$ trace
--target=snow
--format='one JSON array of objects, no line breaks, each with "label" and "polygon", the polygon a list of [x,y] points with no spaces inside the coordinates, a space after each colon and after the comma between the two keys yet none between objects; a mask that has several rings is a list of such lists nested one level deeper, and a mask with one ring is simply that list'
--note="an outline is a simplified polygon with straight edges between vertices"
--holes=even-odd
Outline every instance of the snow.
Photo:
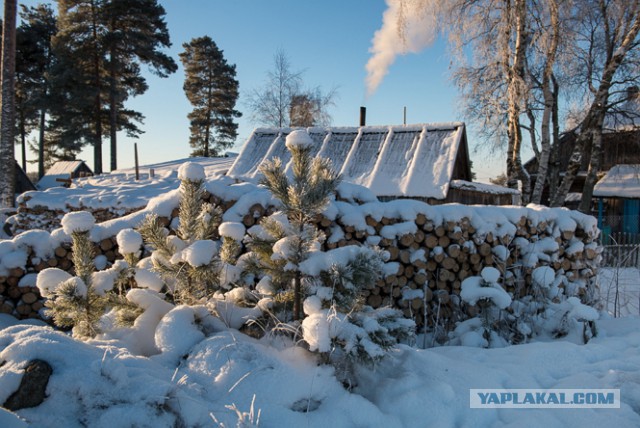
[{"label": "snow", "polygon": [[86,232],[91,230],[95,224],[95,219],[91,213],[84,211],[77,212],[66,213],[61,222],[64,231],[67,235],[71,235],[76,232]]},{"label": "snow", "polygon": [[130,228],[122,229],[116,236],[116,240],[118,245],[119,252],[122,254],[135,254],[139,252],[142,246],[143,242],[142,237],[140,233]]},{"label": "snow", "polygon": [[150,258],[146,258],[141,260],[136,267],[135,274],[135,280],[138,286],[142,288],[145,288],[160,292],[164,285],[164,283],[159,275],[151,270],[153,266],[152,259]]},{"label": "snow", "polygon": [[40,272],[38,276],[36,284],[42,296],[46,297],[51,296],[60,285],[64,282],[72,278],[70,274],[58,268],[47,268]]},{"label": "snow", "polygon": [[288,149],[298,148],[299,149],[305,148],[313,145],[313,141],[306,130],[294,130],[286,137],[285,144]]},{"label": "snow", "polygon": [[[136,356],[115,342],[95,340],[88,345],[47,327],[32,326],[16,322],[0,331],[0,357],[5,363],[0,373],[0,401],[4,402],[19,381],[21,371],[27,361],[37,358],[45,359],[55,369],[47,390],[48,398],[37,408],[19,410],[15,413],[31,426],[175,426],[179,417],[183,426],[212,426],[210,413],[227,426],[236,426],[238,415],[227,407],[233,404],[243,412],[260,411],[260,426],[406,427],[411,426],[608,426],[631,427],[640,424],[637,408],[640,403],[640,335],[637,318],[608,319],[600,321],[600,334],[584,346],[565,341],[539,342],[499,349],[472,349],[462,345],[424,350],[401,346],[373,369],[357,370],[358,385],[350,393],[335,379],[333,367],[317,364],[311,353],[289,344],[284,337],[255,340],[235,331],[222,328],[205,337],[193,322],[195,314],[185,308],[176,308],[158,330],[158,341],[167,345],[166,352],[151,358]],[[621,408],[612,410],[600,409],[470,409],[468,400],[470,388],[620,388]],[[16,415],[1,415],[0,421],[8,420],[16,424]]]},{"label": "snow", "polygon": [[463,300],[471,305],[475,305],[480,300],[491,300],[499,309],[504,309],[510,305],[512,300],[510,295],[498,284],[500,273],[497,269],[490,267],[485,267],[481,272],[481,277],[469,277],[462,281],[460,296]]},{"label": "snow", "polygon": [[[44,191],[33,191],[24,193],[18,197],[18,201],[30,208],[42,207],[67,211],[70,207],[96,209],[110,208],[124,214],[128,210],[144,208],[150,199],[169,193],[179,187],[179,181],[177,171],[181,165],[186,162],[197,163],[203,167],[208,178],[218,177],[229,169],[235,160],[235,157],[208,158],[199,157],[141,166],[139,170],[140,179],[135,181],[135,169],[131,168],[112,171],[111,173],[90,177],[74,179],[70,188],[56,187],[50,188]],[[154,170],[154,177],[149,173]]]},{"label": "snow", "polygon": [[219,251],[218,243],[210,240],[199,240],[174,254],[171,259],[171,263],[185,262],[194,267],[204,266],[210,263],[214,256]]},{"label": "snow", "polygon": [[635,199],[640,198],[640,165],[630,165],[616,165],[612,167],[598,183],[594,186],[593,196],[601,198],[606,197],[611,197]]},{"label": "snow", "polygon": [[512,189],[507,187],[491,184],[475,182],[471,182],[463,180],[452,180],[450,184],[452,188],[474,191],[485,193],[498,194],[504,194],[519,195],[519,191],[516,189]]},{"label": "snow", "polygon": [[543,288],[549,288],[553,283],[555,279],[555,271],[551,267],[547,266],[541,266],[533,270],[532,275],[532,279],[534,283]]},{"label": "snow", "polygon": [[178,179],[183,180],[198,181],[203,181],[206,177],[205,171],[203,166],[195,162],[185,162],[179,167],[178,172]]},{"label": "snow", "polygon": [[603,306],[603,311],[614,316],[640,316],[640,269],[636,268],[625,268],[601,267],[598,271],[598,281],[600,296],[600,301]]},{"label": "snow", "polygon": [[234,241],[242,242],[246,232],[246,228],[242,223],[236,222],[223,222],[218,229],[220,236],[230,238],[236,240]]},{"label": "snow", "polygon": [[122,272],[130,266],[122,260],[117,260],[110,268],[98,271],[92,273],[92,286],[95,292],[99,295],[103,295],[114,287],[114,282]]}]

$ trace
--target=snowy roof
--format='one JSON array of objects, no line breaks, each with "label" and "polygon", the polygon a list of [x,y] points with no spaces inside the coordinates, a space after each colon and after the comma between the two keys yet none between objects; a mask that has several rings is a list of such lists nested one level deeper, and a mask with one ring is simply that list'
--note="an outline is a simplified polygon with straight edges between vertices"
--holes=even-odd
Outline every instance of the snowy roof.
[{"label": "snowy roof", "polygon": [[74,161],[59,161],[55,163],[48,169],[43,177],[37,182],[37,188],[43,190],[54,187],[59,187],[64,184],[56,179],[69,179],[71,175],[77,172],[81,168],[85,168],[90,171],[91,171],[84,161],[80,160],[76,160]]},{"label": "snowy roof", "polygon": [[[145,165],[139,167],[139,174],[146,177],[152,168],[155,175],[165,175],[177,170],[184,162],[190,162],[199,164],[203,166],[206,174],[209,177],[226,173],[233,164],[237,156],[235,153],[228,153],[226,157],[192,157]],[[135,167],[121,169],[111,171],[110,175],[123,174],[135,174]]]},{"label": "snowy roof", "polygon": [[474,182],[470,182],[465,180],[451,180],[451,187],[463,190],[477,191],[478,192],[493,194],[506,194],[519,195],[520,193],[517,189],[513,189],[506,187],[498,185],[483,183]]},{"label": "snowy roof", "polygon": [[604,177],[594,186],[593,197],[611,197],[640,199],[640,165],[625,164],[623,165],[616,165],[608,171]]},{"label": "snowy roof", "polygon": [[[464,123],[455,123],[406,125],[402,126],[381,126],[314,128],[307,129],[314,143],[313,154],[331,159],[335,168],[340,171],[345,181],[369,187],[376,196],[398,196],[446,199],[461,141],[466,144]],[[255,182],[260,178],[259,168],[263,161],[279,157],[289,172],[290,167],[290,155],[285,146],[286,136],[293,130],[288,128],[258,128],[252,133],[233,166],[227,174],[233,178]]]},{"label": "snowy roof", "polygon": [[52,165],[47,171],[45,175],[51,175],[70,174],[76,171],[81,167],[84,161],[80,160],[76,160],[74,161],[59,161]]}]

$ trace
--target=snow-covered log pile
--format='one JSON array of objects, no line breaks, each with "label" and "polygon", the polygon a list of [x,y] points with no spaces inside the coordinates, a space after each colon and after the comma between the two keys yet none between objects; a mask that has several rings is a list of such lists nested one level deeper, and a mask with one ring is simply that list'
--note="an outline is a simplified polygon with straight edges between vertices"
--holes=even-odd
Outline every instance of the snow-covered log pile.
[{"label": "snow-covered log pile", "polygon": [[90,211],[99,223],[126,215],[141,210],[144,206],[124,208],[102,207],[88,207],[81,204],[75,205],[68,205],[63,208],[52,209],[41,205],[37,205],[32,207],[27,204],[28,199],[21,199],[18,208],[17,213],[9,218],[8,222],[8,226],[12,234],[16,235],[25,231],[31,230],[35,228],[52,231],[60,227],[60,221],[67,212],[84,211]]},{"label": "snow-covered log pile", "polygon": [[[523,207],[497,207],[453,205],[433,206],[411,200],[380,202],[364,188],[344,183],[339,188],[338,197],[317,220],[317,226],[327,235],[323,250],[352,245],[380,246],[389,256],[385,271],[386,277],[373,284],[365,294],[367,303],[374,307],[389,305],[400,308],[420,326],[451,323],[476,314],[477,309],[462,302],[459,297],[463,279],[479,275],[484,267],[493,266],[501,272],[500,284],[516,298],[532,293],[533,278],[531,274],[537,266],[550,266],[555,273],[553,287],[563,291],[565,296],[579,296],[589,303],[589,294],[595,286],[595,272],[601,255],[597,242],[598,229],[594,218],[574,211],[536,206]],[[35,274],[48,266],[71,271],[70,239],[60,228],[50,233],[40,230],[32,230],[0,243],[0,312],[12,313],[21,317],[38,317],[43,304],[35,286]],[[276,210],[275,202],[265,190],[248,183],[235,184],[224,177],[207,183],[207,200],[219,204],[225,212],[223,220],[241,222],[248,228],[259,223],[260,219]],[[164,225],[177,224],[178,191],[170,191],[151,201],[145,210],[95,225],[91,235],[97,257],[96,264],[101,269],[120,257],[115,236],[120,229],[137,227],[148,212],[156,212]]]}]

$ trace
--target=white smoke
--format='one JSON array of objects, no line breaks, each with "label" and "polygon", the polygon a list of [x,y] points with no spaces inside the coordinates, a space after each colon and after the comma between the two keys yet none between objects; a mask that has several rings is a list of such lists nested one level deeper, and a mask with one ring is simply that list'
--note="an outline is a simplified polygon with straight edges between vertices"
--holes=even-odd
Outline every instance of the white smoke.
[{"label": "white smoke", "polygon": [[367,96],[373,95],[383,80],[397,56],[409,53],[417,53],[432,44],[435,39],[437,31],[433,18],[433,14],[425,12],[432,2],[428,0],[386,0],[387,8],[383,15],[382,27],[374,35],[370,51],[372,55],[365,67],[367,71],[366,82]]}]

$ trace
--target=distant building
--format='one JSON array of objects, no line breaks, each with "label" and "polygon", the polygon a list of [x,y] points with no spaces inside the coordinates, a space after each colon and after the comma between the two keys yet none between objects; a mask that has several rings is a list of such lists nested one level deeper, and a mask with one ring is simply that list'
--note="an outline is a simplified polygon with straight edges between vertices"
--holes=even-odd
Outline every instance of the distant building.
[{"label": "distant building", "polygon": [[58,161],[48,169],[43,177],[38,182],[36,187],[40,190],[45,190],[54,187],[67,186],[70,184],[70,180],[81,177],[93,176],[93,172],[83,160],[76,160],[74,161]]},{"label": "distant building", "polygon": [[[408,198],[421,200],[431,204],[453,203],[499,205],[512,205],[519,192],[504,187],[472,183],[472,178],[465,126],[462,122],[455,123],[384,126],[313,128],[307,129],[314,143],[313,154],[331,159],[333,166],[343,175],[343,180],[366,187],[382,200]],[[294,129],[288,128],[261,128],[254,130],[227,175],[239,180],[256,182],[260,177],[259,168],[263,161],[279,157],[289,170],[290,154],[285,146],[286,136]]]}]

